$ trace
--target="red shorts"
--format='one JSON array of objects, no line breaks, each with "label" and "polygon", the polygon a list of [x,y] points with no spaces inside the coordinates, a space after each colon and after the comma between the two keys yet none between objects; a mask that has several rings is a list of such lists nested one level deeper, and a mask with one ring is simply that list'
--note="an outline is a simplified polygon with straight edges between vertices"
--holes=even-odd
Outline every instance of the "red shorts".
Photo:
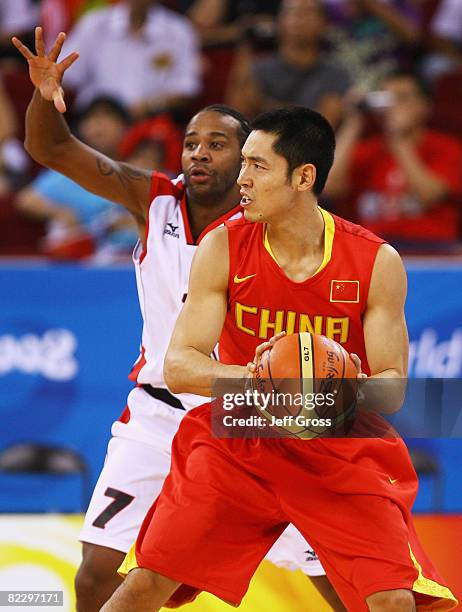
[{"label": "red shorts", "polygon": [[410,513],[417,489],[417,480],[406,446],[399,438],[375,439],[300,440],[296,439],[216,439],[210,433],[210,403],[190,411],[183,420],[173,442],[171,471],[158,498],[147,515],[139,533],[131,566],[147,568],[182,583],[168,604],[172,608],[192,600],[199,591],[205,590],[235,605],[239,604],[259,563],[288,524],[293,523],[315,549],[332,583],[348,610],[368,610],[364,599],[375,592],[394,589],[413,589],[419,610],[433,609],[448,610],[456,606],[456,601],[435,570],[417,540]]}]

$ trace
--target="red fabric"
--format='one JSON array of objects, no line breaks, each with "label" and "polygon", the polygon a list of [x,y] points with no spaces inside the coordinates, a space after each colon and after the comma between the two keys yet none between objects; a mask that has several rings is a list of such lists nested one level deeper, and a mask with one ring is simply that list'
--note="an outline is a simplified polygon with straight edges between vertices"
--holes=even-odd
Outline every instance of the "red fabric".
[{"label": "red fabric", "polygon": [[358,143],[354,152],[351,167],[351,177],[354,207],[358,221],[364,226],[389,240],[450,241],[459,238],[459,210],[462,191],[462,148],[458,141],[447,135],[432,131],[427,131],[418,147],[418,155],[426,167],[446,183],[449,193],[446,200],[433,206],[426,212],[421,212],[418,204],[408,189],[405,177],[382,136],[371,138]]},{"label": "red fabric", "polygon": [[[301,283],[296,283],[287,277],[264,247],[262,224],[249,223],[242,219],[226,223],[228,230],[230,263],[229,286],[229,306],[220,342],[220,362],[243,365],[252,360],[257,346],[281,330],[291,333],[301,331],[313,331],[327,335],[343,345],[347,351],[357,353],[362,361],[364,371],[369,372],[365,350],[362,325],[362,316],[366,306],[371,274],[377,251],[383,241],[361,227],[334,216],[335,232],[331,260],[321,272]],[[332,289],[337,285],[339,280],[359,287],[359,302],[330,302]],[[255,277],[242,282],[235,283],[235,275],[238,279],[255,273]],[[346,339],[342,338],[341,330],[346,332]],[[306,327],[311,323],[312,329]],[[264,313],[269,310],[269,316]]]},{"label": "red fabric", "polygon": [[139,374],[139,373],[146,363],[145,353],[145,349],[142,345],[140,355],[134,365],[128,377],[131,381],[137,382],[137,378]]},{"label": "red fabric", "polygon": [[119,421],[126,424],[127,423],[129,422],[131,417],[131,413],[129,408],[127,404],[120,416],[118,420]]},{"label": "red fabric", "polygon": [[[421,549],[414,531],[410,511],[417,489],[416,475],[404,444],[399,438],[360,441],[360,446],[350,444],[352,440],[285,440],[220,439],[210,435],[210,404],[206,404],[186,414],[173,442],[171,471],[157,500],[146,516],[137,539],[135,552],[138,565],[183,583],[166,607],[177,607],[191,600],[203,589],[235,605],[239,604],[258,565],[288,523],[292,522],[310,542],[327,571],[328,575],[348,610],[367,611],[365,598],[374,592],[391,589],[411,589],[418,575],[409,553],[409,543],[426,577],[443,583]],[[431,598],[416,594],[420,603],[435,601]]]}]

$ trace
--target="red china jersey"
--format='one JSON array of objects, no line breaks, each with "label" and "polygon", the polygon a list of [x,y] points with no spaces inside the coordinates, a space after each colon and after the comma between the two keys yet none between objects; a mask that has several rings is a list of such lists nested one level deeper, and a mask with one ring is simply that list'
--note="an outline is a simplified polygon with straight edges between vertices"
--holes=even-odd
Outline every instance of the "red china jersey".
[{"label": "red china jersey", "polygon": [[371,276],[378,249],[384,241],[363,228],[331,214],[321,209],[325,224],[324,260],[317,272],[311,277],[302,282],[295,282],[288,278],[277,263],[265,238],[266,225],[258,223],[251,223],[241,219],[225,222],[228,230],[230,264],[228,294],[228,310],[220,342],[220,359],[223,363],[243,365],[252,360],[257,346],[282,330],[290,333],[307,332],[323,334],[342,344],[348,352],[355,352],[361,359],[363,372],[370,374],[366,356],[362,320],[367,302]]}]

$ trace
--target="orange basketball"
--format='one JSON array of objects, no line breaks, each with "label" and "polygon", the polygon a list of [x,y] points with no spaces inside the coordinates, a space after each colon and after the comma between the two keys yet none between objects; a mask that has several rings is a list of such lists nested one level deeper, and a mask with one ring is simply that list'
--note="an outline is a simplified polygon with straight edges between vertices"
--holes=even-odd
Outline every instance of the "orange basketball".
[{"label": "orange basketball", "polygon": [[357,370],[349,355],[340,344],[322,335],[304,332],[287,336],[276,342],[273,348],[264,352],[259,361],[253,378],[254,388],[261,397],[255,402],[258,410],[266,417],[279,433],[296,437],[309,438],[346,431],[351,423],[356,406],[357,384]]}]

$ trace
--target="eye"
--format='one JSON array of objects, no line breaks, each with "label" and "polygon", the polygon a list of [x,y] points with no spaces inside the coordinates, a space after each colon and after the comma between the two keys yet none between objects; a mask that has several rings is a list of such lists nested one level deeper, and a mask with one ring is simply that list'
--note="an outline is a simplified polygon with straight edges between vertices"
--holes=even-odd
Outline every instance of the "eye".
[{"label": "eye", "polygon": [[221,142],[216,141],[212,142],[210,146],[212,149],[219,150],[223,149],[224,145],[222,142]]},{"label": "eye", "polygon": [[195,143],[191,142],[185,142],[184,145],[184,149],[188,150],[192,150],[196,146]]}]

